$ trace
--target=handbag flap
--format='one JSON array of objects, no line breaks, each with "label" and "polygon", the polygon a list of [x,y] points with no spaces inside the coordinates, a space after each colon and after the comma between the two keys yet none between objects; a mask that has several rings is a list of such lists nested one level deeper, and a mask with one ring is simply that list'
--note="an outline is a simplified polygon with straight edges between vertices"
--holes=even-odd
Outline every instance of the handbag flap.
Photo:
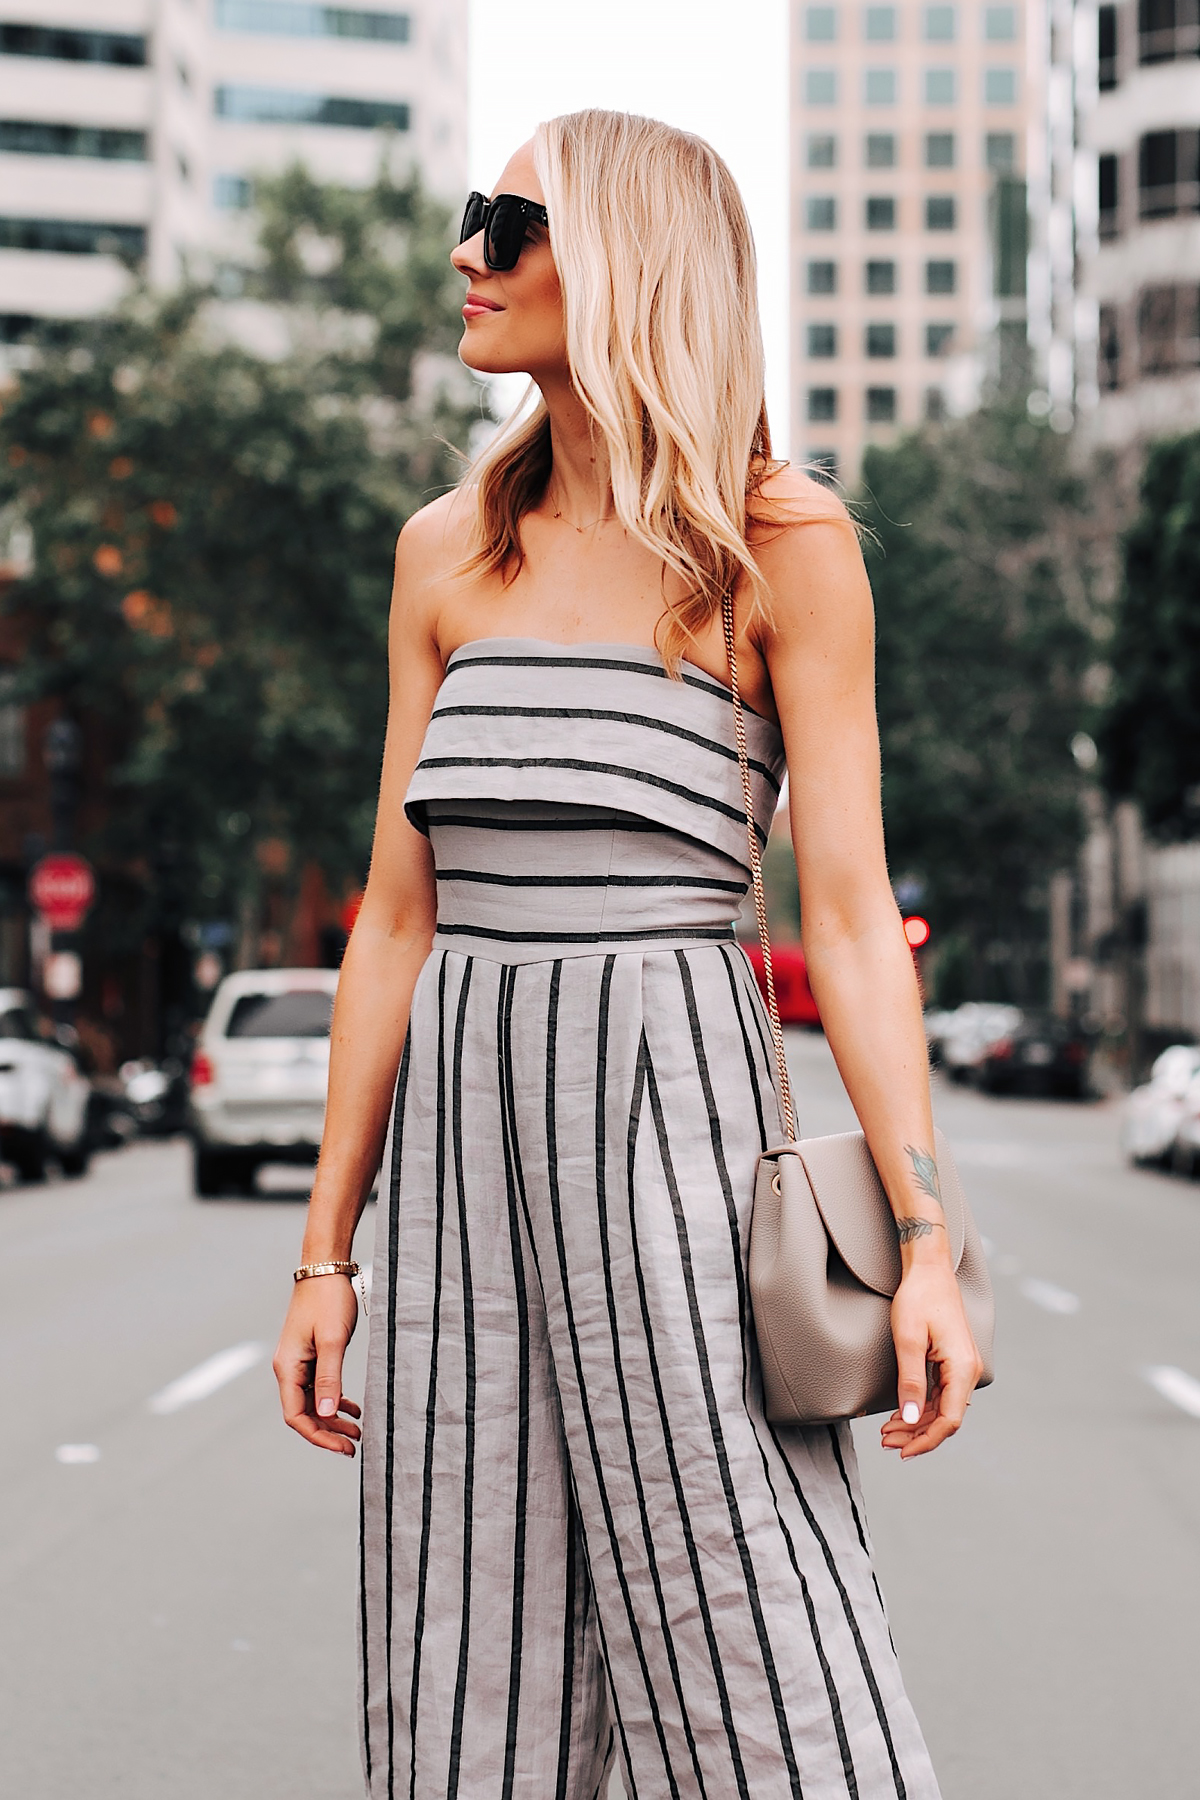
[{"label": "handbag flap", "polygon": [[[901,1257],[894,1216],[862,1131],[794,1141],[766,1152],[770,1158],[794,1154],[802,1164],[826,1229],[843,1262],[859,1281],[881,1295],[894,1296],[901,1277]],[[945,1222],[954,1270],[958,1269],[964,1246],[963,1193],[950,1149],[940,1130],[934,1134]]]}]

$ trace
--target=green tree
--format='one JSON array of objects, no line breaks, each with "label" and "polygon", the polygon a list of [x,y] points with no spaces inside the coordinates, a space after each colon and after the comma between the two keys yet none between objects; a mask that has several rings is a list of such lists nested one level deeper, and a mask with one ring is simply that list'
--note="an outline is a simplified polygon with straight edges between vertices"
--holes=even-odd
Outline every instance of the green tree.
[{"label": "green tree", "polygon": [[893,878],[921,884],[938,961],[938,996],[1044,1000],[1047,878],[1070,863],[1080,835],[1079,779],[1069,745],[1086,720],[1103,641],[1103,537],[1089,508],[1087,489],[1070,466],[1067,442],[1013,404],[998,403],[966,419],[866,453],[861,513],[878,620],[879,707],[883,748],[885,820]]},{"label": "green tree", "polygon": [[1140,509],[1124,540],[1124,580],[1114,628],[1112,690],[1098,734],[1105,784],[1114,797],[1137,799],[1151,828],[1165,837],[1195,836],[1200,826],[1200,432],[1150,447],[1140,487]]},{"label": "green tree", "polygon": [[232,918],[253,908],[265,874],[284,885],[315,861],[335,884],[364,874],[386,705],[386,627],[394,537],[408,515],[455,480],[471,424],[479,415],[478,389],[450,358],[458,324],[447,215],[416,184],[382,177],[367,191],[323,187],[296,169],[262,189],[260,250],[232,306],[230,275],[163,297],[139,291],[117,316],[60,329],[30,350],[0,412],[0,507],[32,532],[33,563],[5,596],[26,640],[25,692],[56,695],[106,743],[103,824],[87,848],[104,864],[136,874],[144,900],[128,930],[173,930],[183,918]]}]

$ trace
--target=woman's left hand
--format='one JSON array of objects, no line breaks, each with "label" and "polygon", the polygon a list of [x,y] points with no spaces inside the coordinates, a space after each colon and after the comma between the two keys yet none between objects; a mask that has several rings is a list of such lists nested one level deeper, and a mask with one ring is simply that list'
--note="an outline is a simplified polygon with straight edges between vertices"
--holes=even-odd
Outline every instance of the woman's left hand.
[{"label": "woman's left hand", "polygon": [[963,1306],[957,1281],[947,1259],[935,1260],[912,1260],[905,1270],[892,1305],[891,1321],[899,1371],[898,1409],[881,1428],[884,1448],[899,1449],[902,1460],[933,1450],[958,1430],[983,1367]]}]

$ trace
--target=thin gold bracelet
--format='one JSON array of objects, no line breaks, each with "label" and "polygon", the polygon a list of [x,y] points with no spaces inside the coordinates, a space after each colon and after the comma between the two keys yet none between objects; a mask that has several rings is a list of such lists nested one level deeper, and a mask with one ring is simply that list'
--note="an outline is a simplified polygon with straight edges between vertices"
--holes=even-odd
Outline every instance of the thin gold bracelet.
[{"label": "thin gold bracelet", "polygon": [[360,1273],[360,1265],[355,1261],[350,1260],[344,1261],[338,1260],[301,1265],[295,1270],[293,1276],[294,1282],[326,1275],[344,1275],[352,1279]]}]

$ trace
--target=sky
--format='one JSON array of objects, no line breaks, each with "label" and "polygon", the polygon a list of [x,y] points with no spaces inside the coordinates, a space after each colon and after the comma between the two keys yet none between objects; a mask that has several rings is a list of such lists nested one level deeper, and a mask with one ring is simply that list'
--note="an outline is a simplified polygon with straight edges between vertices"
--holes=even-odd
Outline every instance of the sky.
[{"label": "sky", "polygon": [[[510,154],[544,118],[594,105],[648,114],[705,137],[727,161],[746,199],[758,251],[761,306],[766,347],[768,408],[777,454],[787,454],[788,416],[787,385],[787,0],[584,0],[470,0],[470,186],[489,192]],[[513,405],[523,384],[517,382],[496,399]]]}]

